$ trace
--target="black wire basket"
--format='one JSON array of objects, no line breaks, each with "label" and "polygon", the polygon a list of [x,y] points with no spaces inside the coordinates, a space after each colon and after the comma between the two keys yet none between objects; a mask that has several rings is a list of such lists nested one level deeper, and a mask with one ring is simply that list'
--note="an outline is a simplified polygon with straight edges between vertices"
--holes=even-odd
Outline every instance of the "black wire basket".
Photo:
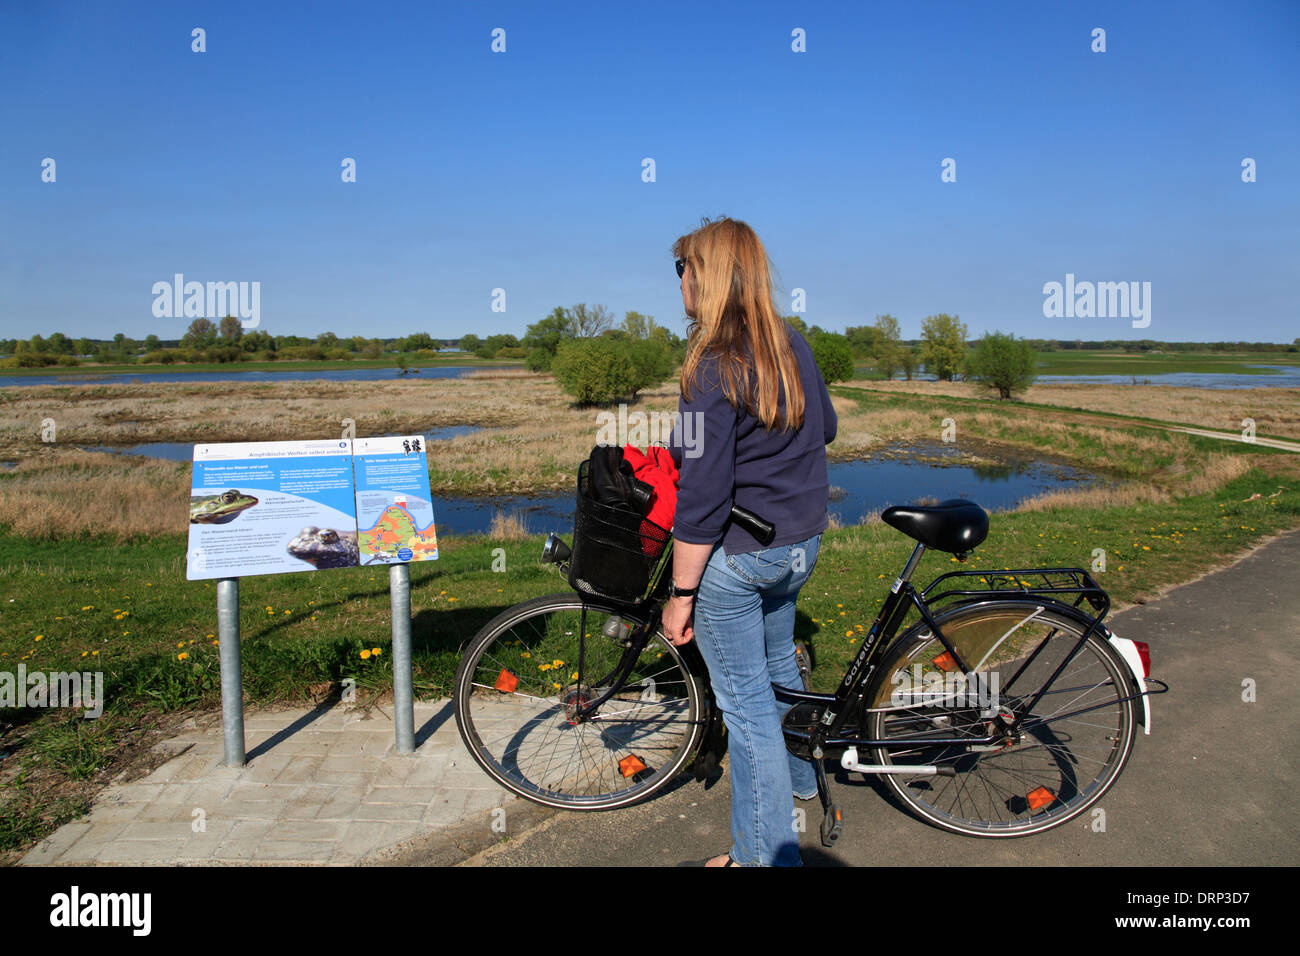
[{"label": "black wire basket", "polygon": [[643,596],[672,532],[650,521],[637,511],[595,501],[590,495],[589,462],[583,461],[579,469],[572,555],[569,562],[569,582],[575,589],[587,594],[633,602]]}]

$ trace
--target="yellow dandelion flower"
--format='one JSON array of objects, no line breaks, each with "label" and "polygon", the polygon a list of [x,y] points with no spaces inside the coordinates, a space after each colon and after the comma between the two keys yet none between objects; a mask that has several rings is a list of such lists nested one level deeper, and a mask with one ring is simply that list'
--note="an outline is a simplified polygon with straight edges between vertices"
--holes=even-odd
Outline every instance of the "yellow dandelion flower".
[{"label": "yellow dandelion flower", "polygon": [[527,651],[523,651],[525,652],[521,652],[521,656],[526,659],[531,658],[531,653]]},{"label": "yellow dandelion flower", "polygon": [[371,655],[371,651],[368,649],[364,649],[360,651],[360,658],[364,660],[368,659]]},{"label": "yellow dandelion flower", "polygon": [[182,642],[178,642],[176,646],[179,648],[183,648],[185,645],[184,641],[180,641]]},{"label": "yellow dandelion flower", "polygon": [[43,635],[38,635],[34,636],[34,641],[38,642],[43,639]]},{"label": "yellow dandelion flower", "polygon": [[186,660],[189,656],[187,652],[183,652],[177,655],[178,661]]},{"label": "yellow dandelion flower", "polygon": [[381,655],[382,649],[378,647],[374,647],[371,652],[373,656],[377,657]]}]

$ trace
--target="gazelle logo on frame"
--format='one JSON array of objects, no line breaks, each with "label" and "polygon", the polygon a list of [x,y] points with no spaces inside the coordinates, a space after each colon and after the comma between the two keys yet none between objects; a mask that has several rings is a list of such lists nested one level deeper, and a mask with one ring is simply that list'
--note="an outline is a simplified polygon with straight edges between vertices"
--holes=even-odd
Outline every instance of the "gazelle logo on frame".
[{"label": "gazelle logo on frame", "polygon": [[1132,318],[1132,328],[1147,328],[1151,320],[1151,282],[1098,282],[1084,281],[1076,283],[1074,274],[1067,273],[1064,284],[1053,281],[1044,284],[1042,290],[1045,297],[1042,314],[1047,318]]},{"label": "gazelle logo on frame", "polygon": [[174,274],[173,282],[161,281],[153,283],[152,292],[155,297],[151,314],[158,318],[207,318],[218,320],[228,315],[238,317],[244,330],[256,328],[260,325],[260,281],[220,282],[186,282],[182,273]]},{"label": "gazelle logo on frame", "polygon": [[0,707],[9,708],[86,707],[85,718],[94,720],[103,714],[103,672],[27,672],[24,664],[19,662],[16,673],[0,672]]},{"label": "gazelle logo on frame", "polygon": [[999,707],[1000,678],[998,671],[982,672],[965,675],[959,672],[944,673],[934,670],[927,671],[919,664],[913,664],[910,672],[901,670],[892,675],[891,683],[895,686],[890,698],[891,707],[968,707],[982,710]]}]

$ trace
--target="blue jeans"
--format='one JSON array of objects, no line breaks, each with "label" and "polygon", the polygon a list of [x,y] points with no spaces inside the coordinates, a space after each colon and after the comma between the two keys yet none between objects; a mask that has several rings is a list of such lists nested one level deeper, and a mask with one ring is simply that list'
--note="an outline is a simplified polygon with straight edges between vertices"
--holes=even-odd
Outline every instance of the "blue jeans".
[{"label": "blue jeans", "polygon": [[802,689],[793,643],[796,596],[816,564],[821,534],[801,542],[728,557],[719,543],[712,553],[700,582],[694,610],[694,633],[727,728],[732,794],[732,858],[741,865],[801,866],[792,795],[808,796],[817,793],[813,765],[790,754],[785,745],[780,722],[788,707],[776,701],[771,684]]}]

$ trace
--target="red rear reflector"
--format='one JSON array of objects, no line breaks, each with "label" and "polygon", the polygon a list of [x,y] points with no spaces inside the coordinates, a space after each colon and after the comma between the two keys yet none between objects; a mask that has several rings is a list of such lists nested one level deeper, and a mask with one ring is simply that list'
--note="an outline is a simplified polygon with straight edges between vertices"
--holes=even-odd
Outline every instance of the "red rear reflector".
[{"label": "red rear reflector", "polygon": [[1027,794],[1026,799],[1030,808],[1036,810],[1051,803],[1055,800],[1055,796],[1047,789],[1043,787],[1039,787]]},{"label": "red rear reflector", "polygon": [[1144,678],[1149,676],[1151,668],[1149,647],[1146,643],[1134,641],[1137,650],[1142,664]]},{"label": "red rear reflector", "polygon": [[630,755],[620,760],[618,765],[621,773],[625,777],[630,777],[639,772],[646,770],[647,766],[636,755]]},{"label": "red rear reflector", "polygon": [[500,691],[509,693],[515,691],[518,685],[518,678],[507,670],[502,668],[494,684],[494,688]]},{"label": "red rear reflector", "polygon": [[956,663],[951,653],[945,651],[944,653],[936,657],[933,662],[935,666],[946,672],[950,672],[956,669]]}]

